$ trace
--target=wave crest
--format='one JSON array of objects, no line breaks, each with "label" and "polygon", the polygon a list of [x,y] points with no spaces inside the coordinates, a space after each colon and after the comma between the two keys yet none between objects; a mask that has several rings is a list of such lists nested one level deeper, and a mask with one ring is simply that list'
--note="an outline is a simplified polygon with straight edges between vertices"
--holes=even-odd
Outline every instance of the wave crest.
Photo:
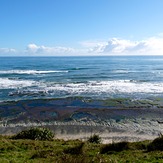
[{"label": "wave crest", "polygon": [[39,70],[7,70],[5,71],[0,71],[0,74],[41,74],[56,73],[66,73],[69,71],[64,71],[54,70],[56,71],[52,70],[43,71]]},{"label": "wave crest", "polygon": [[25,87],[29,87],[38,84],[34,81],[30,80],[20,80],[5,78],[0,78],[0,89],[16,89]]}]

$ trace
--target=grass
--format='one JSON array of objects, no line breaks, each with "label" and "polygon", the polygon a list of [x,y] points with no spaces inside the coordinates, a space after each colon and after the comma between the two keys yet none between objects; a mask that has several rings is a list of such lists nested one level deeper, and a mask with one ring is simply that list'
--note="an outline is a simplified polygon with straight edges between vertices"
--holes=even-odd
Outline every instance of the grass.
[{"label": "grass", "polygon": [[105,144],[99,144],[87,142],[83,142],[79,140],[71,140],[67,141],[55,139],[50,141],[46,140],[47,141],[35,140],[21,139],[15,140],[9,137],[0,136],[0,163],[20,163],[24,162],[29,163],[42,163],[46,162],[46,163],[50,162],[67,163],[87,163],[92,162],[97,163],[101,162],[102,163],[108,162],[113,163],[117,163],[138,162],[136,163],[148,162],[152,163],[157,162],[163,162],[163,151],[159,150],[152,150],[148,151],[149,146],[154,144],[156,140],[152,141],[132,142],[134,143],[127,142],[123,142],[104,145]]}]

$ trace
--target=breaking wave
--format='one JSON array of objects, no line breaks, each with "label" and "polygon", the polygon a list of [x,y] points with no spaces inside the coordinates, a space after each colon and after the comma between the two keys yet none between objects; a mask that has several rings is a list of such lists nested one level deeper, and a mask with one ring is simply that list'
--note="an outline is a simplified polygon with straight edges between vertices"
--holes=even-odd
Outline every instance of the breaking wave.
[{"label": "breaking wave", "polygon": [[83,92],[88,93],[86,92],[99,93],[163,93],[163,83],[154,83],[140,82],[136,82],[128,80],[115,80],[113,81],[91,81],[87,83],[78,83],[60,84],[56,84],[53,86],[47,86],[47,88],[45,88],[49,91],[52,90],[69,91],[67,92],[78,93]]},{"label": "breaking wave", "polygon": [[[122,95],[126,96],[127,95],[131,95],[131,96],[143,94],[143,97],[145,94],[145,96],[157,94],[163,94],[163,83],[156,83],[138,82],[127,80],[102,81],[92,81],[84,83],[59,83],[47,82],[49,83],[44,82],[24,81],[23,80],[17,81],[6,79],[4,79],[3,82],[4,83],[0,82],[0,88],[16,88],[14,91],[10,92],[10,95],[15,96],[34,96],[56,97],[69,96],[79,96],[102,97],[106,97]],[[22,89],[20,89],[16,90],[16,89],[22,87]],[[23,88],[26,87],[25,89]]]},{"label": "breaking wave", "polygon": [[34,85],[37,85],[37,82],[30,80],[20,80],[14,79],[4,78],[0,78],[0,89],[15,89],[27,87],[30,87]]},{"label": "breaking wave", "polygon": [[0,71],[0,74],[41,74],[56,73],[66,73],[69,71],[61,71],[57,70],[59,71],[55,70],[57,71],[50,70],[46,71],[36,70],[7,70],[5,71]]}]

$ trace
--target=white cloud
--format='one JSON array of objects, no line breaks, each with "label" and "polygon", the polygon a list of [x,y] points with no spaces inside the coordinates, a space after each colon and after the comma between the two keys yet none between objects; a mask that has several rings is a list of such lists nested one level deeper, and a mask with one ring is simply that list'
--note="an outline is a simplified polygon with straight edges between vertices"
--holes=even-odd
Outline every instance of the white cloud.
[{"label": "white cloud", "polygon": [[15,49],[11,48],[0,48],[0,53],[1,55],[12,54],[17,52]]},{"label": "white cloud", "polygon": [[93,53],[91,52],[99,53],[103,52],[105,47],[107,44],[107,42],[105,41],[86,41],[79,43],[84,47],[86,48],[88,53]]},{"label": "white cloud", "polygon": [[88,43],[92,46],[90,46],[90,52],[95,53],[110,54],[117,55],[115,54],[122,55],[126,54],[129,55],[163,55],[163,37],[159,36],[160,37],[152,37],[145,40],[137,41],[126,40],[124,39],[114,38],[110,39],[107,43],[103,42],[104,43],[96,44],[93,48],[92,45],[94,44]]},{"label": "white cloud", "polygon": [[163,33],[157,36],[148,38],[143,40],[134,41],[125,39],[116,38],[112,38],[107,41],[85,41],[80,43],[81,47],[77,49],[68,47],[58,46],[52,46],[52,47],[41,45],[31,44],[27,45],[27,46],[26,50],[22,50],[22,51],[11,48],[0,48],[0,55],[19,55],[32,56],[30,55],[37,56],[66,56],[70,55],[74,56],[85,55],[163,55]]},{"label": "white cloud", "polygon": [[149,38],[146,42],[146,45],[148,49],[149,50],[153,53],[159,53],[163,54],[163,37],[153,37]]},{"label": "white cloud", "polygon": [[27,47],[27,52],[34,53],[36,53],[39,48],[37,45],[33,44],[29,44]]},{"label": "white cloud", "polygon": [[111,39],[105,47],[103,52],[106,53],[123,53],[138,52],[138,53],[142,52],[142,51],[146,46],[144,42],[133,42],[129,40],[127,40],[114,38],[112,39]]},{"label": "white cloud", "polygon": [[68,54],[70,55],[74,53],[75,51],[75,49],[67,47],[60,47],[62,46],[55,47],[39,46],[35,44],[29,44],[27,47],[26,52],[27,54],[42,55],[64,55]]}]

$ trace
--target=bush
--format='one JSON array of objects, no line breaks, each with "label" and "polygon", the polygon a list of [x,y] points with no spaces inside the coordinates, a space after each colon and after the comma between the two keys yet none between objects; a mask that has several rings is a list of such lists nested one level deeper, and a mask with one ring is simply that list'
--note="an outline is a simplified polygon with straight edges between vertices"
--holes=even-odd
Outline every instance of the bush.
[{"label": "bush", "polygon": [[159,137],[155,139],[147,146],[147,150],[150,151],[158,150],[163,151],[163,135],[160,135]]},{"label": "bush", "polygon": [[26,130],[22,131],[16,135],[11,138],[18,139],[25,139],[40,140],[52,140],[54,138],[54,134],[53,133],[50,129],[44,128],[33,128]]},{"label": "bush", "polygon": [[90,136],[90,139],[89,137],[88,142],[92,143],[96,143],[97,144],[101,143],[101,139],[99,135],[94,134],[93,136]]},{"label": "bush", "polygon": [[118,152],[129,149],[129,143],[127,142],[121,142],[117,143],[114,143],[105,145],[101,147],[100,152],[102,154],[103,154],[110,152],[114,152],[112,151]]}]

